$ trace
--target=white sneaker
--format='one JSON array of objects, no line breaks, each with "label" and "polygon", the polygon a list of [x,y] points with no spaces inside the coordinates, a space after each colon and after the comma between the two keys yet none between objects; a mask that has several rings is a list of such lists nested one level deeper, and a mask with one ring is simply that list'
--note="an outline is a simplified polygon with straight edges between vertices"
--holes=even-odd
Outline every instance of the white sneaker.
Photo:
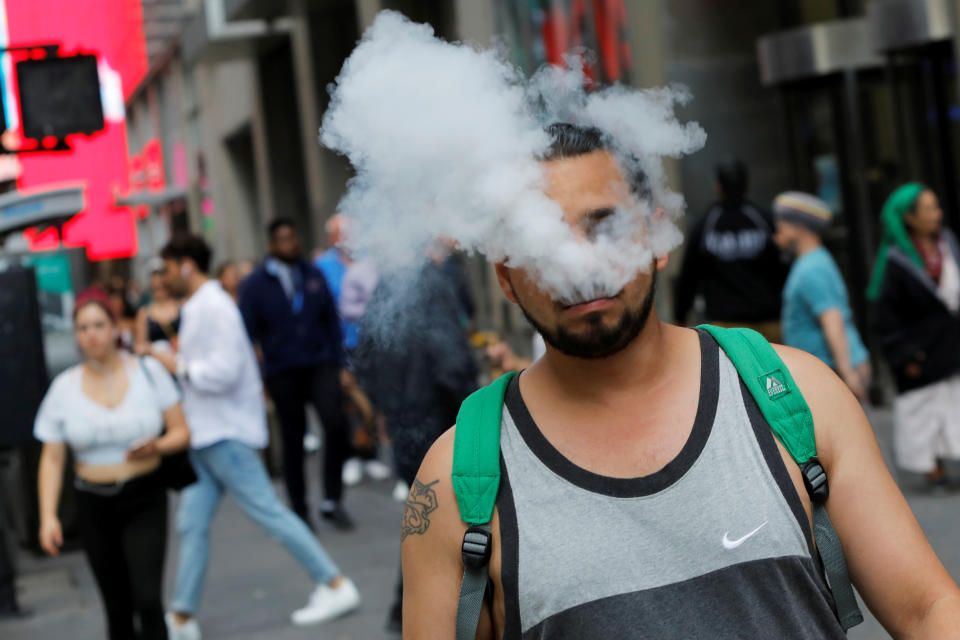
[{"label": "white sneaker", "polygon": [[398,502],[405,502],[408,497],[410,488],[406,483],[401,480],[398,480],[394,488],[392,495],[393,499]]},{"label": "white sneaker", "polygon": [[361,461],[356,458],[351,458],[344,463],[342,474],[343,483],[348,486],[355,486],[362,480],[363,472],[363,467]]},{"label": "white sneaker", "polygon": [[202,636],[199,626],[195,618],[192,618],[183,624],[177,623],[172,612],[167,612],[165,618],[169,640],[201,640]]},{"label": "white sneaker", "polygon": [[313,453],[319,450],[322,444],[319,436],[311,432],[309,432],[304,435],[303,444],[304,450],[308,453]]},{"label": "white sneaker", "polygon": [[393,474],[391,469],[389,466],[378,460],[369,460],[364,463],[364,471],[372,480],[380,481],[389,479]]},{"label": "white sneaker", "polygon": [[305,607],[294,612],[291,617],[293,624],[303,626],[321,623],[341,616],[359,607],[361,602],[361,598],[353,582],[349,578],[344,578],[336,590],[326,585],[319,585],[312,594],[308,603]]}]

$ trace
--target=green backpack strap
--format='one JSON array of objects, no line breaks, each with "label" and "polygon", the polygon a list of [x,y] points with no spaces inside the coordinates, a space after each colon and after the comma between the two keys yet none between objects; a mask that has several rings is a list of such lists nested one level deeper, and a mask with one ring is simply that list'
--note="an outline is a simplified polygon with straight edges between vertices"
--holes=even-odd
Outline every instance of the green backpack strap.
[{"label": "green backpack strap", "polygon": [[718,343],[737,369],[741,377],[772,429],[798,465],[803,466],[817,455],[813,421],[811,413],[790,372],[774,349],[762,335],[750,329],[730,329],[702,324],[699,328],[707,331]]},{"label": "green backpack strap", "polygon": [[743,328],[731,329],[702,324],[699,328],[706,331],[714,338],[734,365],[770,427],[801,469],[812,506],[815,539],[836,604],[839,622],[845,631],[863,621],[863,617],[855,598],[840,541],[826,511],[825,503],[829,495],[829,487],[826,473],[818,459],[812,414],[789,370],[769,342],[758,332]]},{"label": "green backpack strap", "polygon": [[452,481],[462,521],[468,525],[461,547],[464,570],[457,610],[456,640],[474,640],[488,581],[488,565],[491,551],[490,536],[490,523],[500,484],[500,437],[503,405],[506,388],[516,373],[508,373],[489,385],[473,393],[462,403],[457,419],[452,470]]},{"label": "green backpack strap", "polygon": [[468,524],[483,524],[490,521],[495,503],[500,481],[500,435],[504,395],[509,382],[517,374],[508,373],[467,397],[458,412],[455,434],[452,480],[462,521]]}]

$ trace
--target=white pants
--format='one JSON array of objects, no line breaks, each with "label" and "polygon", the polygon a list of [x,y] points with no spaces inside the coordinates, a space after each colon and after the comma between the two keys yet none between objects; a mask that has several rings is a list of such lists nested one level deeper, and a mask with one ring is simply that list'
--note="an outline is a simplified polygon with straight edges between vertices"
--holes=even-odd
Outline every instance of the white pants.
[{"label": "white pants", "polygon": [[927,473],[934,470],[938,459],[960,459],[960,375],[901,394],[895,400],[894,447],[898,466],[908,472]]}]

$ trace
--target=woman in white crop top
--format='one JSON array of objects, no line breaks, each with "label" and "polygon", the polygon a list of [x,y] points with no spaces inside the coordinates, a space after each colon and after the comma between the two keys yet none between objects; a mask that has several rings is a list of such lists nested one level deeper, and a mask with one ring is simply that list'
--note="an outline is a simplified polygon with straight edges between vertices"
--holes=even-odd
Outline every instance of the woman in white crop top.
[{"label": "woman in white crop top", "polygon": [[42,402],[35,423],[35,436],[44,443],[39,468],[40,544],[48,554],[56,555],[62,543],[62,530],[57,514],[67,449],[71,451],[76,464],[78,520],[83,546],[101,592],[107,620],[108,637],[112,640],[135,638],[167,639],[163,614],[162,582],[167,526],[167,495],[159,471],[162,457],[186,449],[190,436],[180,406],[178,389],[169,374],[152,358],[139,359],[116,348],[117,325],[105,295],[92,291],[79,296],[74,314],[75,335],[85,361],[57,376]]}]

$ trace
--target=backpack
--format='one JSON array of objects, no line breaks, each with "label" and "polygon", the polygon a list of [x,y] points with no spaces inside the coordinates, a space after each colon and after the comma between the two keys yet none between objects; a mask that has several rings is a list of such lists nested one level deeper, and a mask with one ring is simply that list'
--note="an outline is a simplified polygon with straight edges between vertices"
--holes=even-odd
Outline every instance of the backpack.
[{"label": "backpack", "polygon": [[[863,621],[851,584],[841,544],[825,509],[829,491],[826,473],[818,461],[812,414],[786,366],[769,343],[757,332],[747,329],[729,329],[706,325],[701,325],[717,342],[732,362],[777,437],[801,469],[806,489],[811,500],[815,540],[835,602],[838,620],[844,632]],[[500,435],[504,395],[510,381],[517,373],[508,373],[468,397],[461,406],[456,423],[452,479],[461,518],[468,527],[462,542],[463,577],[457,611],[456,640],[474,639],[487,588],[491,544],[490,523],[500,484]]]}]

